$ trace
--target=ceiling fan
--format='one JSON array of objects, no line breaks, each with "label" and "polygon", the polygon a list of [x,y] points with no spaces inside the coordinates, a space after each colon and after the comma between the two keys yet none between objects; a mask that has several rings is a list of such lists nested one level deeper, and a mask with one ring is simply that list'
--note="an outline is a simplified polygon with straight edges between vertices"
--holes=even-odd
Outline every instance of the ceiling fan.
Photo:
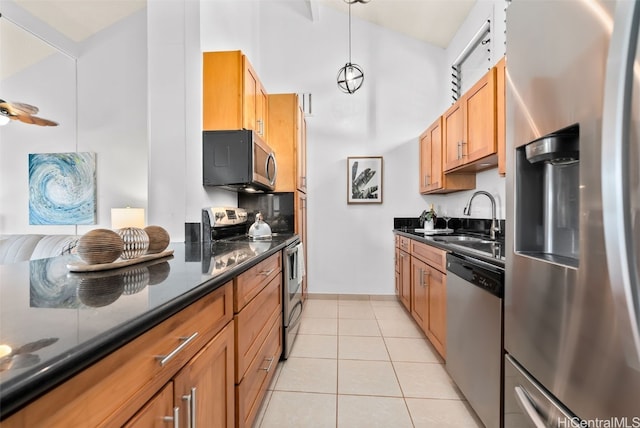
[{"label": "ceiling fan", "polygon": [[33,106],[25,103],[15,102],[10,102],[0,99],[0,125],[5,125],[11,120],[18,120],[25,123],[43,126],[58,126],[58,123],[53,121],[36,116],[33,116],[39,111],[38,107]]}]

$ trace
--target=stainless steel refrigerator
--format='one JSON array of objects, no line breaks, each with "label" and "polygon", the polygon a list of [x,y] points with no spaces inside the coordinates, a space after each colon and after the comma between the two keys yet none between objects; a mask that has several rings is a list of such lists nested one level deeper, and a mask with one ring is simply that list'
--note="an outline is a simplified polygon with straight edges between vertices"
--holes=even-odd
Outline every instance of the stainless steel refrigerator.
[{"label": "stainless steel refrigerator", "polygon": [[640,5],[637,1],[557,0],[513,0],[507,10],[507,253],[505,295],[505,322],[504,427],[640,426],[640,288],[638,278],[640,259],[640,174],[638,125],[640,120],[640,56],[638,40]]}]

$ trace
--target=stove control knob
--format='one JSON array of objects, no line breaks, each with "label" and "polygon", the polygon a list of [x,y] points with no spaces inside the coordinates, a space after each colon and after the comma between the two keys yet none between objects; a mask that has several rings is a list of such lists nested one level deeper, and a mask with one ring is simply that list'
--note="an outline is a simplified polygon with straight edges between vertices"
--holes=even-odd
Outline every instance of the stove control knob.
[{"label": "stove control knob", "polygon": [[226,214],[225,213],[224,211],[219,211],[215,213],[215,218],[216,220],[220,220],[224,218]]}]

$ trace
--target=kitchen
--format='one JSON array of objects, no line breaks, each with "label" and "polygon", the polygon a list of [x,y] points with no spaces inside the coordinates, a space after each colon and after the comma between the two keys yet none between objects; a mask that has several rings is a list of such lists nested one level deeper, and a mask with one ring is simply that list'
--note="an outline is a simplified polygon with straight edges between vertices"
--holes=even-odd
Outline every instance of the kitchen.
[{"label": "kitchen", "polygon": [[[501,58],[504,41],[500,40],[505,1],[477,3],[447,49],[434,48],[396,34],[387,34],[375,25],[354,21],[354,61],[360,45],[373,44],[376,48],[362,52],[367,80],[362,90],[349,98],[338,92],[332,77],[345,59],[345,37],[336,30],[346,27],[345,15],[326,8],[320,8],[318,20],[310,19],[304,6],[284,3],[255,7],[251,3],[209,2],[194,6],[189,2],[148,6],[149,51],[148,78],[152,83],[172,74],[197,76],[200,52],[241,48],[251,57],[270,92],[311,92],[314,96],[314,115],[308,118],[309,140],[309,192],[315,196],[309,200],[309,273],[311,293],[391,294],[393,246],[390,236],[391,218],[416,216],[432,202],[439,211],[447,208],[461,210],[472,192],[440,196],[422,197],[418,191],[418,164],[406,162],[416,158],[416,136],[449,105],[448,66],[487,16],[493,16],[497,28],[491,42],[494,62]],[[184,232],[184,222],[198,222],[201,206],[235,204],[234,195],[193,185],[200,182],[199,133],[199,90],[198,79],[185,79],[174,86],[162,84],[149,89],[149,131],[150,147],[147,156],[153,159],[138,195],[134,195],[134,203],[147,205],[149,220],[169,227],[173,238],[179,241]],[[385,200],[381,206],[347,206],[345,200],[345,159],[352,155],[382,155],[385,161]],[[476,187],[494,195],[498,203],[498,218],[505,218],[505,182],[494,169],[478,174]],[[489,203],[478,199],[472,215],[489,219],[491,211]],[[243,28],[228,29],[228,21],[249,22],[249,31]],[[108,198],[124,204],[124,196],[106,192]],[[184,113],[167,112],[167,99],[172,100],[170,106]],[[202,40],[197,50],[188,42]],[[174,177],[167,177],[166,170],[176,171]],[[377,72],[385,72],[396,78],[386,78]],[[289,31],[295,31],[301,37],[290,37]],[[421,70],[407,76],[405,70]],[[299,87],[292,87],[293,74]],[[195,61],[184,61],[184,54]],[[179,166],[175,159],[185,159]],[[108,218],[105,211],[98,218]],[[176,199],[185,204],[173,204]]]}]

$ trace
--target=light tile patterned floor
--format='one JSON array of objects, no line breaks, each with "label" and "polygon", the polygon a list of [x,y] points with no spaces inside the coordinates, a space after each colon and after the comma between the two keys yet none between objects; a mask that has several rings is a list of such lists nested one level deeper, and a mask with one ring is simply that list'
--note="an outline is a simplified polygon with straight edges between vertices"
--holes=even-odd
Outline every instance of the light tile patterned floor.
[{"label": "light tile patterned floor", "polygon": [[255,423],[254,428],[356,428],[360,427],[401,428],[405,427],[428,428],[482,428],[481,424],[447,374],[443,362],[399,302],[395,300],[356,300],[348,298],[330,299],[311,298],[306,301],[299,335],[288,360],[280,363]]}]

